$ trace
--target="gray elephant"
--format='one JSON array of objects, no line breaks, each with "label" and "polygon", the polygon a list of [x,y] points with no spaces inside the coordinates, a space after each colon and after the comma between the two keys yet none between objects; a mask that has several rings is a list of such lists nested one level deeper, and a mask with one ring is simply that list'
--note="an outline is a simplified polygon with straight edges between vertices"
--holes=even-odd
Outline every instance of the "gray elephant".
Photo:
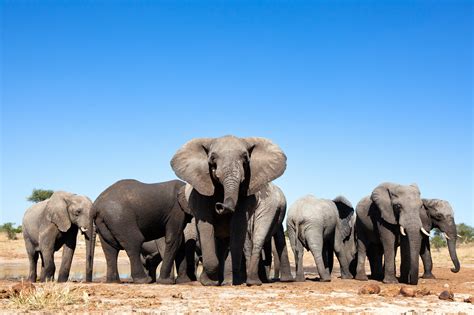
[{"label": "gray elephant", "polygon": [[[460,263],[456,251],[456,246],[457,234],[456,225],[454,219],[454,212],[448,201],[437,199],[422,199],[423,206],[420,210],[420,216],[424,229],[429,232],[432,228],[437,228],[445,235],[447,242],[449,253],[454,266],[455,267],[450,270],[455,273],[459,272],[460,268]],[[429,236],[423,235],[421,250],[420,254],[424,268],[423,278],[428,279],[436,278],[432,273],[432,261],[430,247]]]},{"label": "gray elephant", "polygon": [[[186,224],[191,218],[184,210],[185,205],[180,204],[178,198],[180,190],[184,191],[184,183],[178,180],[152,184],[147,184],[134,180],[121,180],[107,188],[95,201],[91,210],[90,226],[93,231],[94,222],[100,238],[107,264],[107,282],[120,282],[117,266],[117,259],[119,251],[125,249],[130,260],[131,272],[134,283],[149,283],[153,281],[146,273],[140,257],[143,243],[149,241],[165,237],[166,246],[160,273],[157,282],[163,284],[173,284],[177,281],[186,279],[179,278],[175,280],[174,276],[171,272],[174,260],[179,258],[179,248],[181,244],[183,231]],[[92,245],[87,254],[86,281],[92,281],[92,270],[94,253]],[[95,231],[91,241],[95,243]],[[179,263],[185,261],[183,256]]]},{"label": "gray elephant", "polygon": [[[395,262],[396,250],[399,243],[401,251],[401,282],[412,284],[417,284],[418,280],[419,262],[418,263],[422,239],[422,233],[428,234],[423,228],[419,213],[423,205],[419,189],[415,184],[406,186],[393,183],[383,183],[376,187],[370,197],[363,198],[356,207],[357,220],[356,218],[358,261],[356,279],[361,280],[367,280],[365,269],[365,258],[369,257],[372,275],[373,279],[383,278],[383,283],[398,283],[395,273]],[[382,268],[382,257],[384,264]]]},{"label": "gray elephant", "polygon": [[[260,138],[239,138],[232,136],[226,136],[219,138],[202,138],[191,140],[178,150],[171,161],[172,168],[178,177],[190,184],[190,189],[186,189],[186,198],[189,208],[196,220],[196,225],[202,251],[203,271],[200,276],[200,282],[204,285],[217,285],[223,282],[226,253],[230,245],[232,264],[232,283],[237,284],[242,283],[241,270],[242,258],[248,222],[248,214],[258,211],[257,207],[264,206],[259,200],[257,194],[261,190],[271,192],[268,184],[275,179],[282,175],[286,167],[286,157],[282,150],[268,139]],[[278,216],[268,218],[262,218],[259,224],[259,230],[251,237],[253,245],[248,264],[246,283],[249,285],[262,283],[257,274],[261,251],[274,226],[278,220]],[[287,249],[279,249],[280,253]],[[275,211],[268,214],[275,215]]]},{"label": "gray elephant", "polygon": [[354,212],[351,204],[346,198],[339,196],[333,200],[319,199],[311,195],[308,195],[297,200],[290,208],[287,220],[287,228],[289,240],[294,252],[296,268],[296,281],[304,281],[303,258],[304,249],[311,251],[320,277],[320,281],[326,282],[331,280],[330,274],[333,266],[333,255],[335,251],[341,267],[341,278],[352,278],[350,271],[351,262],[354,266],[355,251],[354,232]]},{"label": "gray elephant", "polygon": [[40,255],[42,262],[42,268],[40,277],[40,281],[53,280],[55,272],[54,253],[63,247],[63,255],[58,277],[58,282],[64,282],[68,280],[71,265],[76,245],[77,235],[79,228],[86,237],[86,247],[90,248],[90,232],[86,229],[89,225],[89,215],[92,204],[91,200],[87,197],[66,192],[61,191],[57,191],[48,199],[35,204],[25,211],[22,224],[24,240],[29,260],[30,269],[28,278],[30,282],[35,282],[37,278],[37,262]]}]

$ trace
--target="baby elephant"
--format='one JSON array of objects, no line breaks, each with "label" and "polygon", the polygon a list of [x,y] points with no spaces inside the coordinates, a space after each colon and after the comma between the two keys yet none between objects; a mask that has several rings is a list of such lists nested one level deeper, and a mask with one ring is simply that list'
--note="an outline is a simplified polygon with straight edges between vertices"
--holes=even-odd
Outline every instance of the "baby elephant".
[{"label": "baby elephant", "polygon": [[331,280],[330,274],[333,266],[333,252],[335,251],[341,267],[341,278],[352,278],[350,268],[355,266],[355,260],[356,250],[354,236],[354,225],[355,221],[354,210],[350,202],[342,196],[340,196],[333,200],[319,199],[311,195],[307,195],[294,203],[289,210],[287,222],[287,229],[290,242],[294,253],[296,266],[296,281],[305,281],[303,266],[303,253],[305,248],[311,252],[314,258],[321,281],[325,282]]},{"label": "baby elephant", "polygon": [[58,280],[60,282],[64,282],[68,280],[70,270],[76,243],[78,228],[83,233],[87,232],[86,239],[86,246],[90,246],[90,234],[87,230],[89,219],[89,215],[92,204],[91,200],[87,197],[61,191],[57,191],[48,199],[32,206],[25,212],[22,223],[24,239],[30,265],[28,280],[35,283],[37,276],[37,262],[40,255],[42,260],[42,268],[40,277],[40,281],[53,280],[55,272],[54,256],[54,252],[57,251],[64,245],[62,260]]}]

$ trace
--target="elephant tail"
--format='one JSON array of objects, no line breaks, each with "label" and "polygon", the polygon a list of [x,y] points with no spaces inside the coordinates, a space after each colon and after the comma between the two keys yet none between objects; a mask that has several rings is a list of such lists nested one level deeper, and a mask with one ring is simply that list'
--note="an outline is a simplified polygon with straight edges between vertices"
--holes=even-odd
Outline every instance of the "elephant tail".
[{"label": "elephant tail", "polygon": [[90,231],[89,238],[89,239],[86,243],[86,282],[92,282],[93,270],[93,264],[95,247],[96,239],[96,228],[94,222],[94,214],[93,216],[91,212],[88,230]]}]

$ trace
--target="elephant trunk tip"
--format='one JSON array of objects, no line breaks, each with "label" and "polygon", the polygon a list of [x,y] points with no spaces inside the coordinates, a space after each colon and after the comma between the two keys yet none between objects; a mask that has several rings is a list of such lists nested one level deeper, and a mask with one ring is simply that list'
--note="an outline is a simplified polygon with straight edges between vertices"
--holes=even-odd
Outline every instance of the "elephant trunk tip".
[{"label": "elephant trunk tip", "polygon": [[216,203],[215,208],[216,212],[219,214],[221,214],[235,211],[235,202],[229,197],[225,199],[224,203],[219,203],[221,202]]}]

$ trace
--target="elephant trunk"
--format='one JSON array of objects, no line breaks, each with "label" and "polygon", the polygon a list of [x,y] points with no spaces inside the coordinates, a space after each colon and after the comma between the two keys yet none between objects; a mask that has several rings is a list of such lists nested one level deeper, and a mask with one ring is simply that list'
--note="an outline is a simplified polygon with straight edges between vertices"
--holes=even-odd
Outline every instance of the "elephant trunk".
[{"label": "elephant trunk", "polygon": [[416,236],[414,240],[410,242],[410,263],[409,276],[408,283],[412,285],[417,285],[418,281],[419,273],[419,256],[421,245],[421,236],[417,237]]},{"label": "elephant trunk", "polygon": [[451,239],[447,240],[447,242],[448,248],[451,259],[454,265],[454,268],[450,268],[453,273],[456,273],[460,271],[460,263],[457,256],[456,247],[456,233],[453,233],[455,234],[449,238]]},{"label": "elephant trunk", "polygon": [[94,252],[95,248],[96,234],[96,230],[92,219],[91,217],[88,230],[85,235],[86,235],[86,282],[92,282],[93,266]]},{"label": "elephant trunk", "polygon": [[241,180],[238,176],[233,175],[231,176],[227,176],[223,179],[222,183],[224,190],[224,199],[223,203],[218,202],[215,206],[215,209],[218,214],[222,214],[228,212],[234,212],[238,200],[240,184]]}]

